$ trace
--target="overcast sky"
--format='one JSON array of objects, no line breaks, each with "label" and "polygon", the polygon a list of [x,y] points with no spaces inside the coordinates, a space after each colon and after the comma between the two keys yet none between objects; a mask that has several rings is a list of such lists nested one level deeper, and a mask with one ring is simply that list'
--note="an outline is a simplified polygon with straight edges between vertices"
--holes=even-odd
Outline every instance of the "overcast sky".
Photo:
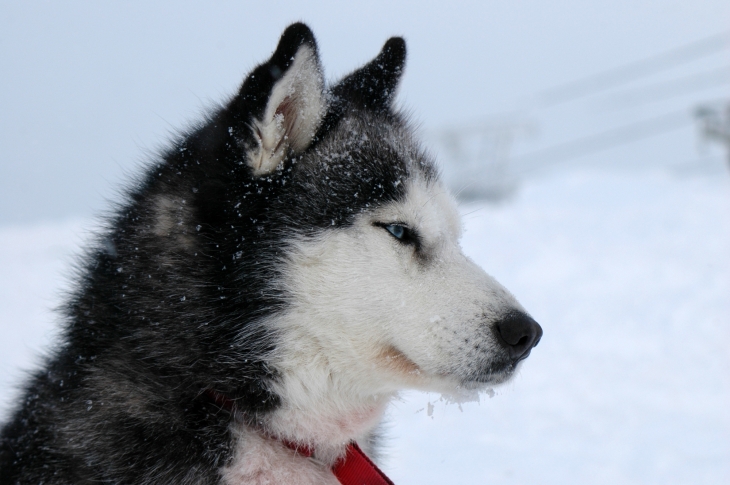
[{"label": "overcast sky", "polygon": [[[535,122],[538,134],[515,148],[517,154],[532,152],[583,136],[685,110],[689,118],[685,128],[583,159],[598,164],[688,162],[699,156],[689,115],[692,106],[702,101],[730,98],[730,85],[717,78],[730,63],[727,49],[608,91],[549,109],[535,109],[534,95],[551,87],[649,57],[730,30],[730,4],[727,0],[675,1],[604,0],[600,1],[402,2],[329,2],[305,7],[299,2],[53,2],[21,1],[0,3],[0,223],[21,223],[98,214],[116,194],[127,173],[135,173],[173,133],[234,92],[248,70],[271,54],[282,31],[291,21],[304,20],[314,30],[328,79],[336,78],[372,58],[390,35],[403,35],[408,43],[408,64],[399,99],[429,135],[441,128],[508,118]],[[689,94],[660,96],[663,85],[688,77]]]}]

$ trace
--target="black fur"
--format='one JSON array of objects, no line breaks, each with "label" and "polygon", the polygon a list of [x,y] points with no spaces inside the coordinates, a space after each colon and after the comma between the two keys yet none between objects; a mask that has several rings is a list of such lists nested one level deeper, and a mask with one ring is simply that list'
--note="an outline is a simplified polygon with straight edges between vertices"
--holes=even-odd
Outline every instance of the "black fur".
[{"label": "black fur", "polygon": [[219,470],[230,459],[231,439],[228,426],[234,417],[210,398],[209,388],[236,401],[240,419],[251,420],[276,408],[281,400],[268,385],[279,376],[266,362],[277,341],[262,325],[262,317],[274,314],[286,306],[286,296],[277,285],[278,264],[287,247],[282,236],[307,236],[348,226],[357,214],[403,196],[405,180],[415,169],[431,178],[435,170],[417,149],[397,150],[385,139],[398,139],[410,147],[403,119],[390,106],[405,60],[404,40],[391,38],[375,60],[330,88],[330,107],[311,146],[302,153],[290,154],[279,171],[257,178],[245,162],[245,149],[252,144],[251,120],[261,116],[275,84],[288,69],[298,48],[305,43],[317,51],[313,34],[304,24],[295,24],[286,29],[272,58],[252,71],[235,97],[195,130],[181,137],[153,164],[109,222],[109,229],[82,261],[76,288],[64,309],[64,336],[45,366],[27,385],[24,398],[2,431],[0,446],[0,484],[219,483]]},{"label": "black fur", "polygon": [[404,68],[406,56],[406,50],[405,41],[397,36],[388,40],[377,57],[360,69],[347,76],[331,89],[331,105],[318,134],[317,138],[321,138],[326,133],[331,130],[348,110],[355,109],[363,109],[376,112],[387,117],[391,112],[391,104]]}]

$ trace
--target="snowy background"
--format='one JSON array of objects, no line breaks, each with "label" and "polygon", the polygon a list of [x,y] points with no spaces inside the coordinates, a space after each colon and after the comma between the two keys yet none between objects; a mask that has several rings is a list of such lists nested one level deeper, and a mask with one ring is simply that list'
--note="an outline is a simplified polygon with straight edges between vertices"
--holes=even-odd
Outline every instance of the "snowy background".
[{"label": "snowy background", "polygon": [[[55,318],[51,310],[59,302],[73,258],[94,228],[93,216],[104,210],[127,174],[137,171],[170,134],[234,92],[246,71],[270,54],[282,29],[294,19],[308,22],[317,36],[327,76],[334,79],[374,56],[389,35],[405,35],[410,56],[399,99],[421,125],[427,142],[441,155],[448,173],[453,162],[438,139],[445,129],[511,124],[530,126],[529,135],[516,137],[509,154],[515,168],[514,191],[499,203],[465,202],[465,251],[515,294],[545,330],[545,335],[514,381],[477,403],[447,404],[436,395],[408,393],[391,408],[386,469],[397,484],[486,483],[525,484],[615,484],[730,483],[730,176],[723,149],[700,143],[691,115],[697,105],[730,98],[728,49],[696,48],[708,37],[730,31],[730,5],[726,2],[618,1],[481,3],[373,2],[357,7],[320,3],[306,9],[282,1],[251,6],[240,3],[85,3],[5,2],[0,5],[0,287],[0,415],[6,413],[21,377],[53,339]],[[632,141],[621,129],[646,126],[653,135]],[[556,100],[556,86],[573,86],[572,98]],[[622,78],[607,88],[600,82]],[[605,140],[595,134],[620,133]]]}]

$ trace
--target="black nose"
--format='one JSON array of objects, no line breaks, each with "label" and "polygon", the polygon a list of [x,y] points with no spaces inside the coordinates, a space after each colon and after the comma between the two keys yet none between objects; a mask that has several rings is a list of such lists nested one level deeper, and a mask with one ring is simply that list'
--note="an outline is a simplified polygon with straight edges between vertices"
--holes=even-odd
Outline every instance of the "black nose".
[{"label": "black nose", "polygon": [[509,356],[517,362],[527,357],[532,349],[537,345],[541,338],[543,333],[542,329],[538,323],[527,314],[520,312],[512,312],[504,318],[496,323],[497,334],[508,349]]}]

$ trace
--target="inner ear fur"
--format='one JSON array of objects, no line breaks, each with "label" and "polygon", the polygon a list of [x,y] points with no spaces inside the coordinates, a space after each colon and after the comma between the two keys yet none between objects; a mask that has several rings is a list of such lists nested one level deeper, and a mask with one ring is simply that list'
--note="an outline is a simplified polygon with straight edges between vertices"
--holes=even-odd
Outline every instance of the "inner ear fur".
[{"label": "inner ear fur", "polygon": [[242,88],[242,96],[246,96],[246,88],[251,84],[270,84],[263,94],[266,99],[265,105],[259,107],[251,118],[249,127],[253,136],[253,143],[247,143],[245,157],[247,163],[256,177],[272,173],[286,157],[302,152],[310,145],[326,111],[326,99],[324,93],[324,80],[315,39],[310,29],[303,24],[299,23],[291,26],[284,31],[276,50],[269,61],[255,69]]}]

